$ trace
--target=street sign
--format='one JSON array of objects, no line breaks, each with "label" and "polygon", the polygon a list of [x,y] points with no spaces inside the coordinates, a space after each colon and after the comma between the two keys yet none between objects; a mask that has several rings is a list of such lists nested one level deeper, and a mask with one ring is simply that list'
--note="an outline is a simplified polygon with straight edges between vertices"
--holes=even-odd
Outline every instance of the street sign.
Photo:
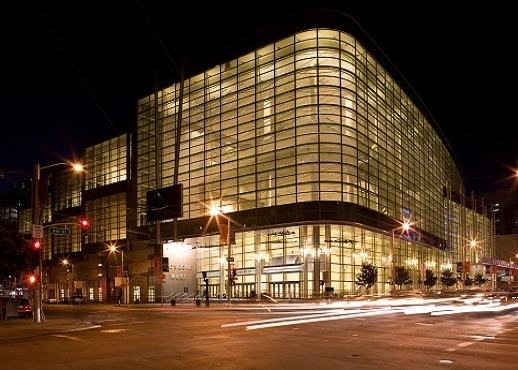
[{"label": "street sign", "polygon": [[49,228],[49,234],[60,235],[70,235],[70,230],[65,228],[62,228],[53,227]]},{"label": "street sign", "polygon": [[226,261],[229,262],[234,262],[234,257],[226,257]]},{"label": "street sign", "polygon": [[32,237],[38,239],[42,239],[43,237],[43,225],[33,224]]}]

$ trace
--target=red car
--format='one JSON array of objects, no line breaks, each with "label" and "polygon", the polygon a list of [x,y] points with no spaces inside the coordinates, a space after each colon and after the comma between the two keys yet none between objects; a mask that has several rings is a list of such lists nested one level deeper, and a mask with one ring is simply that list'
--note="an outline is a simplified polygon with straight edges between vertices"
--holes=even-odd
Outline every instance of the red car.
[{"label": "red car", "polygon": [[18,305],[18,316],[24,317],[28,317],[32,315],[32,306],[29,300],[25,298],[23,298],[19,300]]}]

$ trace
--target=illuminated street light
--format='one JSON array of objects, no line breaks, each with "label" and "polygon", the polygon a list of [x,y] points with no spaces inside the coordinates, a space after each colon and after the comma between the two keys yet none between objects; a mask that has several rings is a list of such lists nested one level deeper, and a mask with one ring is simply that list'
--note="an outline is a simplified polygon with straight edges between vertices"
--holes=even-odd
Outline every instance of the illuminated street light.
[{"label": "illuminated street light", "polygon": [[41,171],[60,166],[71,166],[75,172],[82,172],[84,167],[80,164],[76,164],[63,162],[53,164],[41,167],[39,163],[34,165],[33,187],[32,192],[32,207],[33,222],[32,237],[40,244],[39,253],[39,277],[38,286],[36,290],[35,305],[35,311],[34,320],[37,324],[42,322],[42,317],[41,313],[42,309],[42,261],[43,255],[40,241],[43,237],[42,215],[42,206],[40,200],[40,183]]},{"label": "illuminated street light", "polygon": [[227,300],[229,304],[231,302],[232,292],[232,281],[233,283],[232,268],[233,258],[231,255],[232,250],[231,249],[231,243],[233,238],[233,234],[231,231],[231,218],[223,214],[221,208],[217,207],[210,207],[210,215],[216,217],[221,216],[227,219],[227,233],[226,237],[227,251],[227,259],[228,279]]},{"label": "illuminated street light", "polygon": [[401,224],[401,225],[391,230],[392,234],[391,245],[391,254],[390,258],[391,270],[391,293],[393,293],[395,288],[395,235],[395,231],[400,230],[402,230],[400,234],[400,236],[402,235],[410,229],[410,222],[406,220]]},{"label": "illuminated street light", "polygon": [[[474,264],[477,265],[479,260],[478,253],[478,243],[476,237],[471,237],[468,244],[463,246],[461,251],[462,253],[461,257],[462,269],[461,275],[462,283],[463,288],[466,289],[466,281],[468,276],[467,274],[471,268],[471,264],[468,265],[468,260],[471,261],[471,257],[474,253],[475,258],[474,260]],[[469,251],[469,256],[468,254]]]},{"label": "illuminated street light", "polygon": [[121,265],[122,285],[123,296],[122,299],[122,303],[126,304],[127,302],[127,297],[128,293],[127,289],[128,285],[126,281],[126,278],[124,270],[124,251],[121,247],[120,251],[115,245],[110,245],[108,250],[112,253],[120,253],[121,255]]},{"label": "illuminated street light", "polygon": [[261,280],[265,261],[265,257],[266,256],[261,253],[257,253],[255,256],[256,266],[255,265],[256,273],[256,283],[255,296],[251,296],[253,302],[254,301],[258,298],[260,302],[261,298],[261,288],[262,282]]},{"label": "illuminated street light", "polygon": [[[68,282],[69,280],[69,275],[70,273],[72,279],[74,279],[74,265],[71,261],[67,259],[63,259],[61,263],[63,265],[61,266],[66,266],[66,277],[65,279],[66,283],[64,282],[62,277],[62,281],[64,293],[64,296],[59,298],[64,298],[69,295],[70,287]],[[71,270],[69,270],[69,265],[70,267]],[[66,286],[66,291],[65,289]]]}]

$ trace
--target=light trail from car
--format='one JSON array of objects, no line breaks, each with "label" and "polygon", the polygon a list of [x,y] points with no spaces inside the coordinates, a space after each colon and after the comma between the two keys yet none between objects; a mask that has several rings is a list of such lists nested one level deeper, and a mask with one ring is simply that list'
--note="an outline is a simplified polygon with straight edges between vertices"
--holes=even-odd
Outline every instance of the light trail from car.
[{"label": "light trail from car", "polygon": [[[317,304],[295,305],[282,305],[268,306],[268,311],[285,311],[291,316],[224,324],[220,326],[224,328],[244,326],[246,330],[254,330],[277,327],[329,321],[390,314],[403,314],[407,315],[424,314],[429,314],[433,316],[474,312],[496,312],[500,311],[518,309],[518,302],[502,304],[500,299],[487,300],[484,296],[472,299],[465,299],[453,298],[432,300],[426,299],[419,300],[413,299],[395,300],[380,300],[373,302],[357,302],[350,304],[352,302],[336,302],[326,305]],[[294,311],[304,311],[304,314],[294,314]]]}]

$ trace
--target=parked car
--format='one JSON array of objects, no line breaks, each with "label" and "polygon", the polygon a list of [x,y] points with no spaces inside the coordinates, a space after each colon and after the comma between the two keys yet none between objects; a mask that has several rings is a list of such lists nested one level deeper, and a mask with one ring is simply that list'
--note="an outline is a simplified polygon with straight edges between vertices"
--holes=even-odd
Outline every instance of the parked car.
[{"label": "parked car", "polygon": [[86,303],[86,298],[82,295],[74,295],[70,297],[69,302],[71,304],[81,304],[81,305]]},{"label": "parked car", "polygon": [[23,298],[19,300],[18,305],[18,316],[25,317],[31,316],[32,314],[32,306],[28,298]]},{"label": "parked car", "polygon": [[54,304],[58,303],[58,301],[56,297],[50,296],[51,297],[47,297],[47,300],[46,298],[45,303],[50,304]]},{"label": "parked car", "polygon": [[58,303],[61,304],[69,304],[70,302],[70,298],[68,297],[63,297],[59,299]]}]

